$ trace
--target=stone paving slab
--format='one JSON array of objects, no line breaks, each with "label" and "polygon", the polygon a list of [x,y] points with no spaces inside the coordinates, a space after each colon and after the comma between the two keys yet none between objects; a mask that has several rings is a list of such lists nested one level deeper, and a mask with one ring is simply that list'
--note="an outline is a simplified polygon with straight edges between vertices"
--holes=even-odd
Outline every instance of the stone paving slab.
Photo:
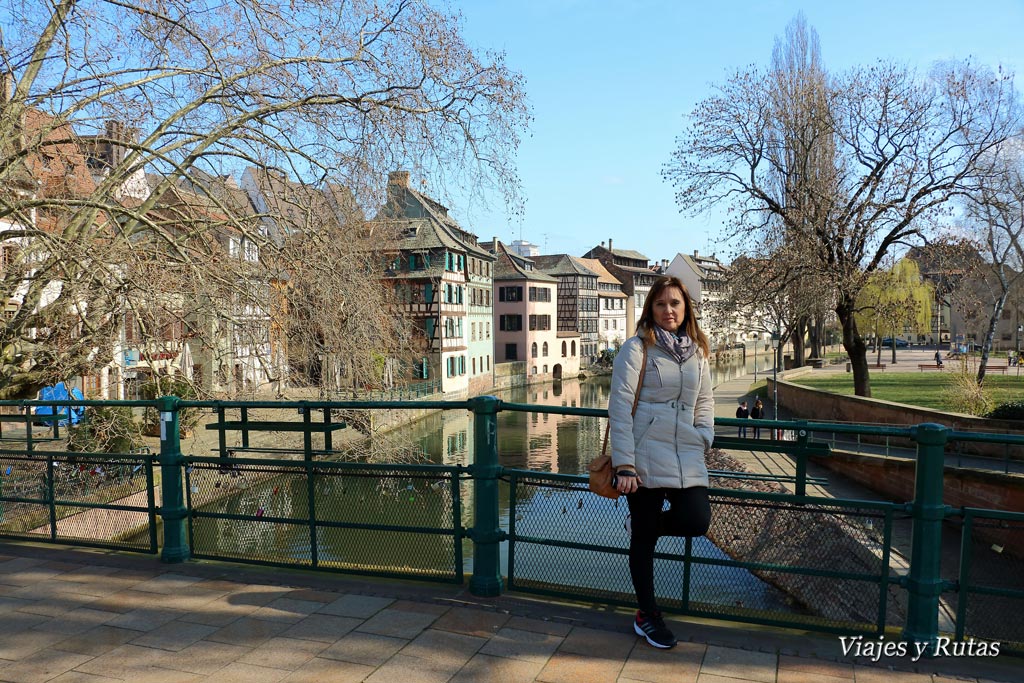
[{"label": "stone paving slab", "polygon": [[[671,623],[682,642],[670,651],[655,650],[631,633],[631,613],[513,595],[484,599],[470,595],[465,587],[344,577],[206,562],[162,564],[154,557],[31,544],[0,544],[0,584],[15,587],[21,597],[0,596],[0,682],[21,683],[233,683],[307,683],[323,681],[361,683],[568,683],[950,683],[954,681],[1015,683],[1024,679],[1024,657],[924,660],[915,665],[899,659],[875,663],[842,658],[837,639],[817,634],[676,618]],[[80,585],[81,607],[76,600],[70,585]]]}]

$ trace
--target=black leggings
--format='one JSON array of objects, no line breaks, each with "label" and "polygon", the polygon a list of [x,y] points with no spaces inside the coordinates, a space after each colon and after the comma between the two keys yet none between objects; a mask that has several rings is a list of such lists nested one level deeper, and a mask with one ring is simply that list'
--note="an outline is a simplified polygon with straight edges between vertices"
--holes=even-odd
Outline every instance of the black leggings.
[{"label": "black leggings", "polygon": [[[700,486],[681,489],[663,488],[651,489],[642,487],[627,496],[632,528],[629,552],[629,566],[639,608],[645,612],[657,611],[654,588],[654,559],[655,547],[660,536],[680,536],[691,537],[704,535],[710,526],[711,510],[707,487]],[[664,499],[669,501],[670,509],[662,511]]]}]

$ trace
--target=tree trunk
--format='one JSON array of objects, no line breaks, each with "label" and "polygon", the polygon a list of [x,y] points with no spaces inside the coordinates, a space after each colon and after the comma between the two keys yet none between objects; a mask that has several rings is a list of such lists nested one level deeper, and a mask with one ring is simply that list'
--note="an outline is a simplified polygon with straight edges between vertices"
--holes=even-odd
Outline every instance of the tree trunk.
[{"label": "tree trunk", "polygon": [[854,317],[855,301],[843,299],[836,307],[836,312],[842,326],[843,344],[849,357],[854,377],[855,396],[871,397],[870,380],[867,364],[867,348],[857,329],[856,322]]},{"label": "tree trunk", "polygon": [[796,326],[791,336],[791,341],[793,348],[793,367],[801,367],[805,365],[805,350],[804,339],[808,321],[806,316],[802,316],[796,321]]},{"label": "tree trunk", "polygon": [[891,353],[891,362],[894,366],[897,362],[896,353],[896,333],[894,329],[890,336],[892,348]]},{"label": "tree trunk", "polygon": [[822,347],[825,336],[824,328],[825,326],[823,316],[817,314],[813,319],[810,329],[811,336],[810,337],[812,356],[818,358],[824,358],[828,350]]},{"label": "tree trunk", "polygon": [[982,348],[982,353],[979,365],[976,381],[979,386],[983,384],[995,330],[1004,308],[1008,293],[1005,288],[995,303],[993,309],[985,336]]}]

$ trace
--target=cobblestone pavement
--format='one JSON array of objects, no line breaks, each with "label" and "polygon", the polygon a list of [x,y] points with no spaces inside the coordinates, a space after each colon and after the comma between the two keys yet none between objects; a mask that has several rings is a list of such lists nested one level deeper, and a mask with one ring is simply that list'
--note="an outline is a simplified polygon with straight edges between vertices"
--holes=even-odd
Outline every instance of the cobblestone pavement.
[{"label": "cobblestone pavement", "polygon": [[1008,656],[964,658],[844,660],[836,637],[712,622],[669,620],[681,643],[670,652],[652,649],[630,631],[630,613],[507,595],[491,599],[473,597],[463,587],[343,577],[206,562],[163,564],[156,557],[32,544],[0,543],[0,681],[27,683],[191,682],[366,681],[370,683],[583,682],[717,683],[760,682],[944,683],[955,680],[1008,682],[1024,680],[1024,660]]}]

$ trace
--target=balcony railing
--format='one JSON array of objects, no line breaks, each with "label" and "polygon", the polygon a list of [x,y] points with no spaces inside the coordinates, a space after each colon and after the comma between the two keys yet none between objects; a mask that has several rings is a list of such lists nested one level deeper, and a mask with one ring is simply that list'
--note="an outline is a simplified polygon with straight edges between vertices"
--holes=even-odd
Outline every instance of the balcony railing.
[{"label": "balcony railing", "polygon": [[[488,396],[461,401],[244,402],[184,401],[168,396],[155,401],[0,402],[31,410],[41,406],[150,407],[160,411],[160,453],[80,453],[61,450],[59,441],[21,440],[8,428],[0,458],[0,536],[159,553],[165,562],[179,562],[191,557],[463,583],[478,595],[493,596],[507,589],[620,605],[634,603],[626,560],[629,538],[622,525],[626,505],[591,495],[582,476],[503,468],[498,459],[498,413],[511,410],[606,419],[606,410],[505,403]],[[717,448],[782,453],[794,461],[794,475],[757,475],[726,471],[711,471],[714,519],[708,539],[662,539],[657,556],[658,596],[667,612],[841,633],[889,635],[932,644],[939,638],[999,640],[1005,652],[1024,652],[1024,627],[1018,617],[1024,604],[1024,513],[971,507],[955,509],[942,502],[945,453],[961,441],[987,441],[1020,450],[1024,436],[955,432],[937,424],[895,427],[822,423],[757,421],[767,433],[790,432],[794,440],[715,439]],[[470,411],[474,459],[470,465],[339,462],[330,435],[345,428],[334,412],[413,409]],[[913,444],[916,475],[913,501],[879,502],[808,495],[808,486],[825,483],[806,474],[809,456],[828,457],[832,443],[813,437],[822,433],[898,439]],[[178,422],[184,409],[212,410],[217,420],[206,426],[219,440],[211,455],[183,455]],[[943,538],[959,526],[962,549],[956,580],[945,580],[940,570]],[[897,525],[910,523],[912,540],[905,566],[897,561],[893,538]],[[999,548],[999,562],[980,567],[977,547]],[[281,437],[283,445],[263,447],[248,439],[262,433]],[[233,440],[245,433],[246,447],[222,448],[230,432]],[[736,427],[738,420],[721,419],[721,427]]]}]

